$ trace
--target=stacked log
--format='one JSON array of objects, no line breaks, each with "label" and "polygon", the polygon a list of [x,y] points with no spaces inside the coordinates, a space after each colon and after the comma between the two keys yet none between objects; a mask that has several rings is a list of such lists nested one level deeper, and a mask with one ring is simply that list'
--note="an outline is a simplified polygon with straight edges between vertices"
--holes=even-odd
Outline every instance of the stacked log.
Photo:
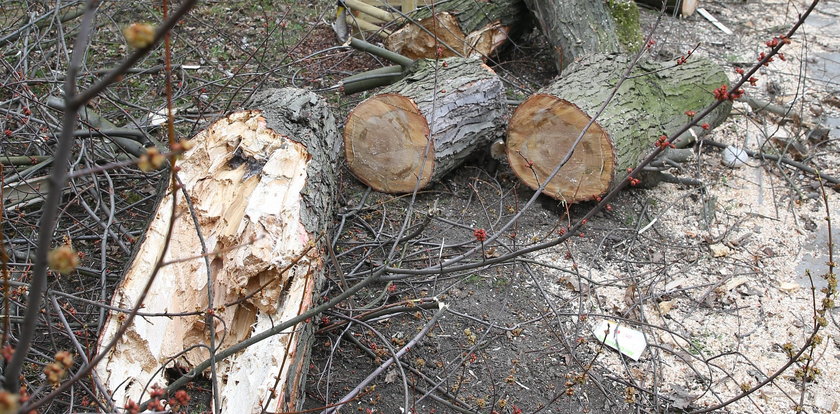
[{"label": "stacked log", "polygon": [[[643,61],[637,65],[605,110],[596,120],[576,146],[575,141],[609,95],[632,60],[628,55],[592,55],[569,66],[557,80],[530,97],[516,109],[508,124],[506,147],[508,159],[515,174],[528,186],[535,189],[542,185],[556,166],[571,152],[571,157],[544,190],[545,194],[568,203],[591,200],[601,196],[626,176],[625,169],[634,167],[650,152],[661,135],[666,135],[689,120],[685,111],[699,111],[715,101],[713,90],[728,83],[727,77],[720,67],[706,59],[693,57],[683,64]],[[721,123],[731,110],[731,103],[725,102],[703,121],[713,128]]]},{"label": "stacked log", "polygon": [[419,60],[409,75],[356,106],[349,114],[344,129],[345,154],[350,171],[361,181],[378,191],[393,193],[405,193],[424,188],[463,162],[465,158],[480,148],[485,148],[499,136],[504,124],[505,104],[504,88],[498,76],[478,59],[449,58],[440,60]]},{"label": "stacked log", "polygon": [[346,0],[345,4],[352,9],[352,16],[348,16],[348,23],[363,30],[384,34],[386,48],[412,59],[450,57],[481,57],[485,59],[507,43],[514,32],[524,29],[528,16],[522,0],[455,0],[437,3],[433,6],[422,6],[409,13],[404,3],[402,13],[397,12],[398,8],[379,0],[365,2],[382,7],[376,8],[357,0]]}]

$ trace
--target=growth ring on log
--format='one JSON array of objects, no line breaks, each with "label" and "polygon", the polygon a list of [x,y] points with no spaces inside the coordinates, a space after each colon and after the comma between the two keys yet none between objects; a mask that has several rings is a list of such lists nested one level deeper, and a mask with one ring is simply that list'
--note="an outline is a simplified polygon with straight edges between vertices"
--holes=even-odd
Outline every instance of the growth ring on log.
[{"label": "growth ring on log", "polygon": [[[580,133],[591,119],[574,104],[563,99],[544,94],[537,94],[518,107],[511,119],[508,130],[507,153],[512,168],[526,185],[535,189],[544,183],[556,165],[573,147]],[[587,131],[569,159],[560,170],[557,176],[563,178],[551,180],[544,192],[569,203],[590,200],[606,191],[612,183],[616,162],[613,145],[606,131],[596,121]]]},{"label": "growth ring on log", "polygon": [[[396,94],[381,94],[373,97],[356,107],[348,118],[344,134],[353,139],[345,139],[347,161],[357,177],[372,188],[389,193],[403,193],[412,191],[417,183],[418,173],[422,172],[420,187],[426,186],[430,181],[434,167],[434,152],[433,143],[429,143],[429,125],[416,104],[406,97]],[[424,156],[429,145],[429,155]]]},{"label": "growth ring on log", "polygon": [[426,187],[462,163],[470,154],[488,147],[501,133],[504,124],[505,106],[504,88],[498,76],[478,58],[449,58],[438,60],[418,60],[404,78],[356,106],[349,114],[344,129],[345,154],[350,171],[361,181],[375,190],[390,193],[406,193]]}]

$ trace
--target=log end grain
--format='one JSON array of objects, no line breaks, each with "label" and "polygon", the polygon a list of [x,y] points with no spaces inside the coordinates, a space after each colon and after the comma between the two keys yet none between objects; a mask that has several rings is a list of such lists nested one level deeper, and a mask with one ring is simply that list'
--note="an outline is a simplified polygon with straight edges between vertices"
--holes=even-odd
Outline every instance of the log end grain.
[{"label": "log end grain", "polygon": [[360,180],[375,190],[390,193],[404,193],[413,191],[420,177],[420,188],[425,187],[432,179],[434,168],[434,146],[429,142],[430,132],[428,122],[416,104],[409,98],[396,94],[381,94],[368,99],[354,108],[348,116],[344,131],[345,153],[350,171]]},{"label": "log end grain", "polygon": [[[547,179],[554,168],[559,165],[573,147],[576,140],[591,118],[573,104],[565,100],[547,94],[536,94],[521,104],[513,114],[508,126],[507,155],[514,173],[530,188],[536,189]],[[545,194],[568,203],[573,203],[590,200],[602,195],[609,189],[615,175],[616,157],[612,142],[607,133],[599,124],[593,123],[582,139],[570,158],[544,189]]]}]

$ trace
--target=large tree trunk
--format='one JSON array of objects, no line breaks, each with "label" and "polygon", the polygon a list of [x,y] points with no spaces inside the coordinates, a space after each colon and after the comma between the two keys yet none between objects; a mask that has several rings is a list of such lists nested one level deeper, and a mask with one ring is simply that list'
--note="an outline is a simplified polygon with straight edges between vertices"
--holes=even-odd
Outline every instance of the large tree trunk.
[{"label": "large tree trunk", "polygon": [[485,59],[508,41],[514,31],[523,29],[528,16],[522,0],[494,0],[486,1],[464,0],[453,0],[437,4],[434,8],[434,15],[432,7],[422,7],[409,16],[420,24],[404,22],[403,27],[389,35],[384,42],[388,49],[413,59],[460,56],[469,57],[481,57]]},{"label": "large tree trunk", "polygon": [[391,193],[404,193],[413,191],[418,184],[421,189],[459,165],[468,156],[479,148],[485,149],[498,135],[504,124],[505,104],[504,88],[498,76],[478,59],[449,58],[438,61],[430,60],[419,60],[411,74],[355,107],[349,114],[344,130],[345,153],[350,171],[363,182],[376,190]]},{"label": "large tree trunk", "polygon": [[[608,7],[606,0],[524,0],[537,19],[542,32],[547,39],[555,56],[555,65],[559,72],[576,60],[590,54],[601,53],[615,53],[622,50],[622,44],[631,48],[640,38],[638,11],[633,3],[629,3],[632,7],[629,11],[625,0],[616,0],[622,7]],[[635,22],[632,13],[635,9]],[[619,13],[614,17],[615,12]]]},{"label": "large tree trunk", "polygon": [[[176,221],[171,224],[173,196],[166,195],[155,211],[146,235],[113,297],[112,306],[132,308],[152,275],[157,273],[141,309],[142,313],[204,311],[211,307],[215,325],[214,338],[218,350],[226,348],[309,309],[324,277],[324,263],[319,244],[330,220],[336,185],[336,165],[340,143],[335,122],[326,102],[311,92],[295,89],[279,89],[259,93],[254,99],[256,110],[236,112],[212,124],[192,140],[194,146],[178,164],[180,178],[190,198],[199,228],[191,218],[190,207],[179,191],[175,207]],[[168,385],[163,368],[191,368],[209,357],[210,334],[205,315],[163,317],[138,316],[96,370],[118,405],[147,399],[151,384]],[[300,324],[217,363],[222,413],[258,413],[265,405],[270,413],[301,409],[303,377],[307,371],[312,328],[309,323]],[[126,315],[112,311],[101,334],[100,347],[110,341]],[[169,263],[155,272],[169,226],[173,225],[169,246],[163,260]],[[202,255],[202,243],[198,231],[206,244],[207,262]],[[208,300],[208,288],[212,288],[212,307]]]},{"label": "large tree trunk", "polygon": [[[645,62],[637,65],[604,112],[589,129],[569,160],[545,189],[545,194],[568,203],[590,200],[602,195],[625,176],[625,170],[638,164],[652,149],[659,136],[668,134],[688,120],[685,111],[698,111],[715,101],[712,90],[728,83],[727,77],[719,66],[703,58],[693,57],[684,64]],[[606,99],[633,58],[623,55],[594,55],[568,67],[558,80],[530,97],[517,108],[509,122],[506,149],[511,166],[518,177],[530,187],[536,189],[565,156],[580,133]],[[726,101],[709,117],[701,121],[716,127],[729,113],[732,105]]]}]

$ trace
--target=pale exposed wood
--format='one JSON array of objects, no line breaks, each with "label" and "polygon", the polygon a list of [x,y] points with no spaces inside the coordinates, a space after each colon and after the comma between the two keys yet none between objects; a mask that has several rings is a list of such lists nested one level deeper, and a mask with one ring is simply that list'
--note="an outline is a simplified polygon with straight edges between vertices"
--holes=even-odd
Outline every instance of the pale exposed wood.
[{"label": "pale exposed wood", "polygon": [[[315,241],[328,225],[334,195],[338,140],[335,122],[325,102],[309,91],[285,88],[256,95],[265,109],[236,112],[216,122],[191,140],[195,145],[178,164],[180,177],[195,209],[199,229],[195,227],[184,198],[179,194],[170,248],[164,257],[170,263],[159,270],[141,312],[191,312],[208,309],[208,279],[198,229],[208,245],[215,320],[214,337],[221,350],[309,309],[324,274],[324,260]],[[180,317],[137,317],[125,334],[96,369],[98,374],[118,405],[147,399],[150,385],[167,385],[161,367],[181,366],[189,369],[210,356],[206,348],[195,346],[209,343],[209,334],[203,315]],[[217,363],[222,413],[258,413],[266,403],[270,413],[300,410],[303,377],[308,367],[307,362],[312,329],[308,324],[300,324]],[[114,295],[112,305],[122,308],[131,308],[153,272],[154,265],[161,255],[172,209],[172,196],[165,196],[157,208],[144,239]],[[121,322],[120,314],[112,312],[103,329],[99,344],[108,343]]]},{"label": "pale exposed wood", "polygon": [[454,56],[486,58],[507,42],[512,32],[526,28],[524,22],[527,18],[527,12],[521,0],[490,0],[477,2],[473,0],[454,0],[438,3],[434,9],[423,7],[410,14],[414,22],[405,22],[401,28],[385,39],[385,45],[388,49],[413,58],[430,58]]},{"label": "pale exposed wood", "polygon": [[681,7],[681,15],[684,17],[688,17],[692,15],[697,9],[699,5],[699,0],[682,0]]},{"label": "pale exposed wood", "polygon": [[389,49],[409,58],[413,59],[443,57],[462,56],[471,54],[467,48],[466,35],[462,32],[458,20],[449,13],[443,12],[419,21],[418,24],[410,24],[395,32],[386,39],[385,46]]},{"label": "pale exposed wood", "polygon": [[[587,132],[569,160],[549,183],[543,193],[569,203],[591,200],[602,195],[626,176],[626,169],[634,167],[652,150],[659,136],[668,134],[688,120],[685,111],[699,111],[714,101],[712,90],[728,82],[727,76],[719,66],[703,58],[692,57],[687,63],[674,67],[673,63],[643,62],[638,64],[605,110]],[[517,108],[508,124],[507,155],[513,170],[520,179],[531,188],[538,188],[566,155],[583,128],[604,102],[632,58],[625,55],[594,55],[570,65],[557,80],[530,97]],[[732,103],[726,102],[702,121],[715,128],[728,114]],[[702,135],[704,130],[697,126],[695,133]]]},{"label": "pale exposed wood", "polygon": [[345,153],[350,171],[363,182],[376,190],[391,193],[404,193],[426,187],[460,164],[468,155],[479,149],[485,149],[497,136],[504,122],[503,117],[505,109],[503,85],[496,74],[478,59],[447,58],[439,61],[419,60],[412,72],[401,80],[361,103],[349,113],[344,131]]}]

